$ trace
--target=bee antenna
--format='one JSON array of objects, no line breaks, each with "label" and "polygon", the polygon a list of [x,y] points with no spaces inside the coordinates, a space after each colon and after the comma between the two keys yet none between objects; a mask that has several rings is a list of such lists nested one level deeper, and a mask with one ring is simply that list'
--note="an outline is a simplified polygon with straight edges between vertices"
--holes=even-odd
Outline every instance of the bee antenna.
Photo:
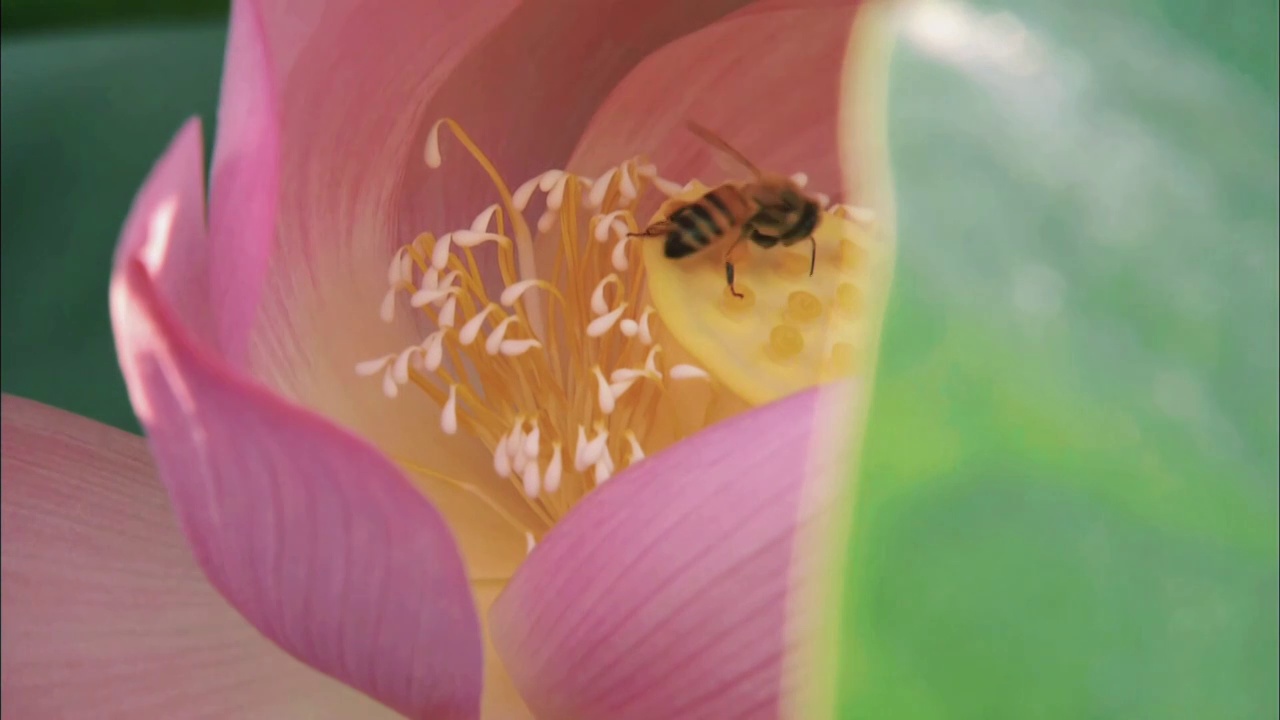
[{"label": "bee antenna", "polygon": [[689,119],[686,124],[689,130],[705,142],[731,156],[758,178],[762,175],[761,170],[744,155],[712,131]]}]

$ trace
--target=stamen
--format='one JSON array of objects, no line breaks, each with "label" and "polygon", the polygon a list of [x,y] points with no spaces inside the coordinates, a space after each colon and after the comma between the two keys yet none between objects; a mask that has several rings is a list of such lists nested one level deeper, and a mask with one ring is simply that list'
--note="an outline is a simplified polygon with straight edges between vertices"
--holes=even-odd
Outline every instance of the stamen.
[{"label": "stamen", "polygon": [[484,321],[491,312],[498,308],[496,305],[490,304],[480,312],[466,322],[461,329],[459,333],[459,341],[464,346],[469,346],[476,338]]},{"label": "stamen", "polygon": [[493,217],[499,208],[498,204],[491,204],[474,219],[470,228],[472,232],[483,233],[488,232]]},{"label": "stamen", "polygon": [[606,242],[610,232],[621,237],[626,237],[627,228],[623,222],[615,219],[628,213],[624,210],[616,210],[600,217],[593,230],[593,237],[598,242]]},{"label": "stamen", "polygon": [[396,354],[387,354],[375,359],[358,362],[355,366],[355,372],[358,376],[367,377],[374,375],[383,370],[389,362],[395,358]]},{"label": "stamen", "polygon": [[457,388],[456,384],[451,384],[449,388],[449,396],[442,410],[441,423],[442,430],[449,435],[456,435],[458,427],[457,408]]},{"label": "stamen", "polygon": [[630,455],[628,459],[628,465],[632,465],[645,458],[645,454],[634,432],[628,430],[625,436],[628,441],[630,449]]},{"label": "stamen", "polygon": [[598,316],[603,315],[609,312],[609,307],[605,299],[604,294],[605,287],[610,284],[618,284],[619,280],[618,276],[611,273],[600,281],[594,288],[591,298],[590,306],[593,313]]},{"label": "stamen", "polygon": [[605,447],[601,457],[594,465],[594,479],[597,485],[601,484],[612,477],[614,469],[612,458],[609,453],[607,447]]},{"label": "stamen", "polygon": [[517,316],[509,316],[501,321],[486,339],[485,350],[488,355],[492,356],[498,354],[503,340],[507,331],[508,326],[517,320]]},{"label": "stamen", "polygon": [[501,478],[506,479],[510,477],[512,473],[512,469],[505,442],[508,436],[502,436],[499,440],[493,454],[493,466],[496,474]]},{"label": "stamen", "polygon": [[597,386],[598,404],[602,413],[606,415],[612,413],[615,408],[615,398],[610,385],[600,368],[597,366],[593,368],[593,373],[596,377],[598,381]]},{"label": "stamen", "polygon": [[611,168],[592,183],[592,188],[587,200],[592,208],[598,208],[603,204],[606,192],[607,192],[613,178],[617,173],[617,168]]},{"label": "stamen", "polygon": [[622,303],[612,311],[602,316],[595,319],[588,325],[586,330],[588,337],[594,338],[599,337],[608,331],[617,321],[627,307],[627,303]]},{"label": "stamen", "polygon": [[505,357],[516,357],[532,349],[541,347],[541,343],[536,340],[528,339],[520,339],[518,340],[502,340],[499,346],[499,354]]},{"label": "stamen", "polygon": [[580,436],[579,456],[575,461],[575,468],[580,472],[596,464],[605,450],[609,432],[601,426],[597,426],[597,435],[582,446],[581,441],[584,437],[580,427]]},{"label": "stamen", "polygon": [[478,232],[470,230],[459,230],[452,233],[452,242],[463,248],[472,248],[476,247],[484,242],[490,242],[501,243],[508,242],[508,238],[500,234],[484,232]]},{"label": "stamen", "polygon": [[542,488],[542,482],[536,458],[532,458],[525,466],[522,474],[523,488],[526,497],[530,499],[537,498]]},{"label": "stamen", "polygon": [[543,478],[544,489],[550,494],[559,490],[563,470],[562,451],[561,444],[557,442],[553,444],[552,456]]},{"label": "stamen", "polygon": [[678,380],[696,378],[709,379],[709,374],[703,369],[687,364],[677,364],[669,369],[667,374],[670,378]]},{"label": "stamen", "polygon": [[457,300],[456,295],[450,295],[446,300],[439,314],[438,323],[442,328],[452,328],[455,324],[457,305]]},{"label": "stamen", "polygon": [[626,272],[629,268],[626,251],[628,242],[631,238],[624,235],[615,245],[614,249],[611,254],[611,264],[614,269],[619,272]]},{"label": "stamen", "polygon": [[432,267],[437,270],[442,271],[446,268],[450,254],[450,247],[452,240],[452,233],[447,233],[437,239],[433,248],[431,261]]},{"label": "stamen", "polygon": [[430,335],[421,345],[425,350],[424,368],[429,372],[434,372],[439,369],[443,361],[443,350],[444,330],[437,330]]}]

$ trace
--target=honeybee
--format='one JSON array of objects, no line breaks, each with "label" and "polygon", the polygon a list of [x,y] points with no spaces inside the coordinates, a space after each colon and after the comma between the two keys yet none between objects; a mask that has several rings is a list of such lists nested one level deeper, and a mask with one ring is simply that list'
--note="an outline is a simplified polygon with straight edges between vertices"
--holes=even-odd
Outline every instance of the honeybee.
[{"label": "honeybee", "polygon": [[735,273],[734,263],[742,243],[749,242],[766,249],[779,245],[786,247],[808,240],[811,244],[811,276],[816,264],[816,241],[813,236],[821,215],[821,206],[788,177],[763,172],[740,152],[710,130],[690,121],[686,125],[699,138],[736,160],[754,176],[751,180],[727,182],[709,190],[696,200],[679,206],[641,232],[631,234],[637,237],[665,237],[664,256],[673,259],[684,258],[717,242],[729,242],[724,251],[726,278],[731,293],[738,298],[745,297],[734,287]]}]

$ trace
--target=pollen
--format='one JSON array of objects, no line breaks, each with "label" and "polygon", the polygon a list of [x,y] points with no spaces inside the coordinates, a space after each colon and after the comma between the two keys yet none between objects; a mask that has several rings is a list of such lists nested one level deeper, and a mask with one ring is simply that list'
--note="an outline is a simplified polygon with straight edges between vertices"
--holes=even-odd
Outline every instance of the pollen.
[{"label": "pollen", "polygon": [[[425,334],[404,347],[368,348],[369,359],[356,365],[353,379],[393,402],[422,402],[433,411],[446,438],[471,438],[487,449],[492,461],[466,482],[402,461],[411,473],[446,481],[480,497],[527,538],[530,548],[582,498],[626,468],[725,417],[820,381],[853,373],[855,354],[847,334],[857,329],[861,282],[876,256],[868,231],[842,205],[826,212],[817,230],[817,267],[811,278],[809,254],[796,247],[752,252],[741,262],[736,298],[727,288],[722,257],[712,250],[679,263],[663,258],[661,241],[629,235],[645,226],[636,213],[694,197],[706,186],[663,178],[644,158],[630,158],[594,177],[551,169],[512,189],[479,147],[453,120],[443,119],[430,128],[423,157],[429,167],[448,173],[448,163],[471,160],[485,171],[493,185],[492,204],[480,208],[469,227],[424,230],[388,257],[387,292],[370,312],[370,322],[391,322],[399,312],[418,313]],[[857,263],[843,259],[850,251],[858,254]]]}]

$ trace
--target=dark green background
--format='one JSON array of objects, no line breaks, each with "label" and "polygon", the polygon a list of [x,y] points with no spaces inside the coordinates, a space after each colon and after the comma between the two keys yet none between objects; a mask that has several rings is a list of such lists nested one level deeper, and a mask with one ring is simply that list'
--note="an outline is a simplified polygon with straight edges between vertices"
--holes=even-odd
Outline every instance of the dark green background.
[{"label": "dark green background", "polygon": [[[930,55],[919,43],[901,42],[892,69],[890,136],[900,210],[900,254],[850,548],[837,707],[850,718],[1188,718],[1274,718],[1277,714],[1277,499],[1280,312],[1276,2],[990,0],[967,6],[975,18],[1002,9],[1016,14],[1042,50],[1043,72],[1030,78]],[[118,229],[138,183],[185,116],[213,117],[224,33],[221,24],[172,25],[176,15],[221,13],[220,3],[26,1],[3,4],[2,112],[3,389],[136,430],[115,363],[106,311],[107,268]]]}]

